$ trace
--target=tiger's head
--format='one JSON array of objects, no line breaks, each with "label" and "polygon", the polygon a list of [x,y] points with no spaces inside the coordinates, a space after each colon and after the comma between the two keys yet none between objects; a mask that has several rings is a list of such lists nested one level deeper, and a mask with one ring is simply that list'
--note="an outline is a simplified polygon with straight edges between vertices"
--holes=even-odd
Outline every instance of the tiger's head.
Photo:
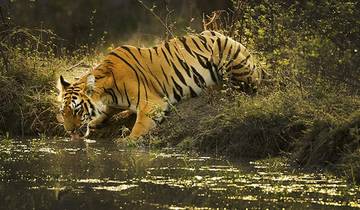
[{"label": "tiger's head", "polygon": [[96,107],[92,101],[91,97],[93,93],[95,78],[94,76],[90,74],[87,77],[80,79],[72,84],[68,82],[61,76],[58,82],[57,89],[59,90],[58,101],[61,103],[60,108],[60,112],[57,116],[58,121],[62,123],[67,133],[71,136],[72,140],[82,139],[89,135],[90,131],[89,125],[90,121],[94,119],[98,114]]}]

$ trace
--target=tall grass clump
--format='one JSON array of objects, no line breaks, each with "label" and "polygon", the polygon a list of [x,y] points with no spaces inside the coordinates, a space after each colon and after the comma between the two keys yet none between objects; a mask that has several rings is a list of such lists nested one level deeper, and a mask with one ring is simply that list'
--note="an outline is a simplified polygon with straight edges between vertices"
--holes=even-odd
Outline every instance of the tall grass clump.
[{"label": "tall grass clump", "polygon": [[63,63],[62,59],[56,59],[54,51],[53,41],[56,37],[51,31],[39,29],[30,29],[18,27],[8,27],[0,32],[0,87],[0,135],[20,136],[46,134],[54,132],[57,126],[55,118],[53,100],[54,74]]}]

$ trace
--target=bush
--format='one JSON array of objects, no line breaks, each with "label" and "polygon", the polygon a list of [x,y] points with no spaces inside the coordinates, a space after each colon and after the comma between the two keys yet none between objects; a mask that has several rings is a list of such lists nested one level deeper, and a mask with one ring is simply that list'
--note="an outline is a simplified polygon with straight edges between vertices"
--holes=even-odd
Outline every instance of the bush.
[{"label": "bush", "polygon": [[349,154],[355,153],[360,147],[360,112],[356,112],[345,121],[330,122],[331,120],[315,122],[311,129],[310,128],[301,140],[299,149],[296,156],[299,163],[303,166],[308,166],[332,164],[339,163],[342,158],[346,160],[350,158],[344,158]]},{"label": "bush", "polygon": [[54,112],[53,97],[54,77],[55,73],[63,63],[61,59],[56,59],[54,54],[50,45],[51,39],[44,39],[45,36],[52,37],[52,33],[48,31],[44,31],[32,30],[24,28],[12,28],[2,31],[0,34],[1,43],[0,48],[2,55],[0,62],[1,69],[0,72],[0,83],[1,87],[0,92],[1,97],[0,102],[0,135],[22,136],[27,135],[38,135],[44,133],[53,133],[57,125]]}]

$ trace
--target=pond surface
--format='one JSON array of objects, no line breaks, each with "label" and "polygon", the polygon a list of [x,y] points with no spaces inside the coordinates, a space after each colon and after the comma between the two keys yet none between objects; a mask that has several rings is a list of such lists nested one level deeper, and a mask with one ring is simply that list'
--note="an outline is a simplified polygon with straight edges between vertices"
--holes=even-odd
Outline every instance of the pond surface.
[{"label": "pond surface", "polygon": [[125,209],[186,209],[191,208],[206,209],[217,208],[262,209],[266,208],[275,209],[343,209],[360,208],[360,186],[350,186],[342,179],[320,173],[306,173],[295,171],[289,167],[264,161],[255,161],[233,162],[215,158],[181,154],[168,150],[154,152],[137,149],[121,149],[113,143],[91,142],[76,144],[65,139],[45,140],[34,139],[26,141],[19,141],[3,140],[0,144],[0,209]]}]

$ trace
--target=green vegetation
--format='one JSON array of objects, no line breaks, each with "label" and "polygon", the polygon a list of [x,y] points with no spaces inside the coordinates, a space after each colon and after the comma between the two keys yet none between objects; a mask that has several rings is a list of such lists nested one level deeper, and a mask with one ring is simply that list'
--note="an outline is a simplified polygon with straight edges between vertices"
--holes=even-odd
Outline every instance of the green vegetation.
[{"label": "green vegetation", "polygon": [[[260,158],[284,156],[303,167],[326,167],[331,168],[355,182],[360,182],[360,99],[359,95],[360,65],[359,52],[360,40],[359,3],[354,0],[340,1],[331,0],[292,2],[262,0],[257,2],[243,1],[234,1],[232,9],[228,13],[222,12],[213,13],[204,20],[208,29],[214,29],[233,37],[248,47],[259,60],[260,66],[271,74],[271,79],[262,86],[256,96],[249,96],[235,91],[230,87],[224,86],[221,91],[209,90],[200,97],[183,102],[173,110],[167,120],[162,124],[144,141],[154,147],[177,146],[181,148],[228,156]],[[78,66],[79,62],[92,65],[93,60],[98,60],[100,56],[96,53],[88,55],[92,48],[87,46],[69,54],[57,45],[62,41],[50,31],[33,30],[9,26],[0,32],[0,86],[0,135],[9,136],[40,135],[62,135],[62,127],[56,122],[55,79],[59,73],[73,74],[71,66]],[[122,120],[112,119],[113,125],[109,125],[97,133],[97,137],[118,137],[127,132],[122,127]],[[104,43],[104,36],[100,33],[89,38],[89,44]],[[200,31],[200,27],[196,26],[193,30]],[[135,145],[131,141],[126,145]],[[185,29],[176,31],[183,33]],[[134,120],[130,119],[127,126]]]},{"label": "green vegetation", "polygon": [[50,46],[47,46],[45,41],[40,40],[41,34],[50,34],[46,31],[39,31],[22,28],[10,28],[0,33],[1,44],[0,48],[1,52],[0,88],[0,134],[5,135],[30,135],[39,134],[49,130],[55,124],[48,119],[54,119],[54,114],[53,99],[48,96],[53,87],[54,83],[53,81],[56,67],[64,64],[60,58],[55,58],[52,52]]}]

